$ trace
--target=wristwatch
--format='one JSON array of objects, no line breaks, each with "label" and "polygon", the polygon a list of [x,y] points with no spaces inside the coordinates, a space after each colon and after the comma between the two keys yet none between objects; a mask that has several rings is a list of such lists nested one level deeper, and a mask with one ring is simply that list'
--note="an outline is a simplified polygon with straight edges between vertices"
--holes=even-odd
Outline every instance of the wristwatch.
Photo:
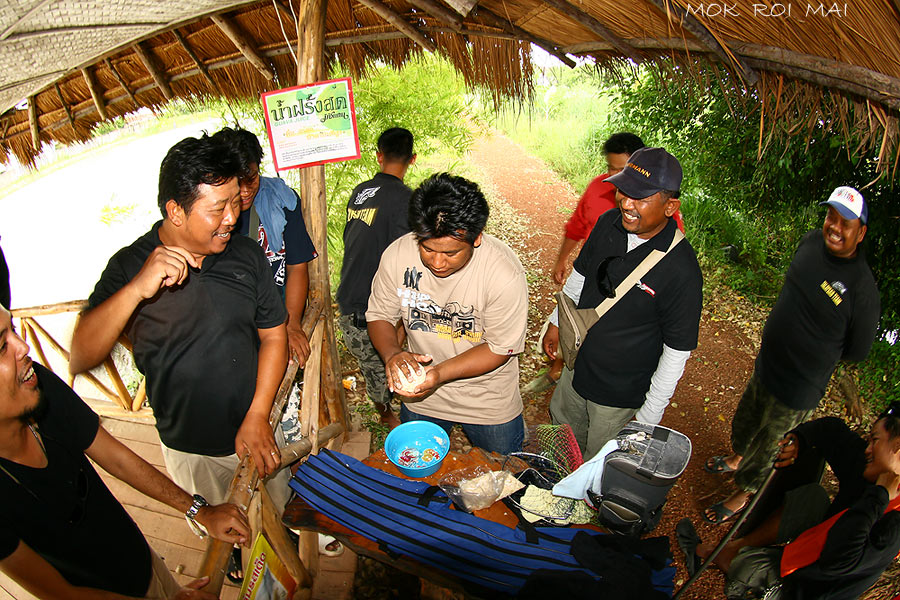
[{"label": "wristwatch", "polygon": [[198,494],[194,494],[192,504],[185,513],[185,517],[192,531],[200,537],[204,537],[209,534],[204,526],[196,520],[196,516],[201,508],[209,505],[205,498]]}]

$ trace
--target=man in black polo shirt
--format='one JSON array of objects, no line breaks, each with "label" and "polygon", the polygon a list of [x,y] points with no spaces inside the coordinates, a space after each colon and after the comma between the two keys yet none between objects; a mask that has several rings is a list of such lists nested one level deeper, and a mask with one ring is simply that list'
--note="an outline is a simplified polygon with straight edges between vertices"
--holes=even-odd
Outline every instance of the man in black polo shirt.
[{"label": "man in black polo shirt", "polygon": [[[110,260],[88,301],[90,306],[82,316],[73,337],[70,370],[77,374],[103,361],[122,332],[132,341],[136,365],[147,377],[148,397],[155,416],[168,471],[178,484],[216,504],[222,502],[241,456],[249,451],[262,477],[276,470],[281,458],[267,418],[287,363],[286,312],[262,249],[252,239],[232,234],[241,208],[238,180],[240,165],[237,156],[222,141],[205,136],[183,140],[171,148],[160,166],[158,203],[164,218],[133,243],[117,252]],[[289,495],[285,476],[269,483],[269,490],[280,507]]]},{"label": "man in black polo shirt", "polygon": [[365,316],[373,279],[384,251],[393,241],[410,231],[408,220],[408,206],[412,191],[403,182],[407,169],[417,160],[413,149],[413,134],[404,128],[390,128],[379,136],[376,157],[381,170],[371,179],[358,185],[350,195],[343,237],[345,248],[337,299],[342,316],[339,323],[347,348],[357,359],[366,382],[367,394],[378,411],[382,422],[392,427],[401,423],[391,409],[391,394],[388,389],[384,364],[369,338]]},{"label": "man in black polo shirt", "polygon": [[[660,422],[690,354],[697,344],[702,295],[702,275],[694,252],[687,240],[681,240],[590,328],[572,370],[564,369],[549,406],[554,423],[571,425],[586,460],[592,457],[631,419],[653,424]],[[654,250],[667,251],[678,228],[673,218],[680,205],[678,197],[683,172],[677,160],[662,148],[642,148],[631,155],[623,171],[606,180],[616,186],[618,208],[603,213],[581,250],[563,290],[580,308],[593,308],[615,293],[616,287]],[[543,341],[543,348],[552,359],[557,355],[559,334],[555,312]]]}]

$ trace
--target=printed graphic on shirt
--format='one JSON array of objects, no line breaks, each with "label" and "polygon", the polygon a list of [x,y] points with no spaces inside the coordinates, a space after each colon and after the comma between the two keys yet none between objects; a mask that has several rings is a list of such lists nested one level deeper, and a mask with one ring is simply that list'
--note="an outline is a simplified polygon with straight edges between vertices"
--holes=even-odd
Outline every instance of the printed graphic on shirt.
[{"label": "printed graphic on shirt", "polygon": [[847,289],[846,285],[840,281],[835,281],[829,284],[827,281],[823,281],[820,287],[832,301],[836,306],[840,305],[843,300],[842,295],[846,293]]},{"label": "printed graphic on shirt", "polygon": [[417,290],[419,289],[419,282],[422,276],[422,272],[420,272],[414,267],[408,267],[404,274],[404,287],[405,287]]},{"label": "printed graphic on shirt", "polygon": [[433,302],[429,295],[412,289],[397,288],[397,294],[406,313],[405,319],[409,330],[434,333],[440,338],[455,341],[463,340],[473,343],[481,343],[483,335],[483,329],[480,318],[475,315],[474,306],[463,306],[456,302],[451,302],[442,307]]},{"label": "printed graphic on shirt", "polygon": [[363,221],[366,225],[371,226],[378,210],[377,208],[358,209],[354,209],[347,207],[347,217],[346,219],[347,223],[355,219]]},{"label": "printed graphic on shirt", "polygon": [[260,246],[264,251],[270,266],[274,266],[274,280],[276,285],[282,287],[285,285],[286,274],[285,255],[285,250],[283,244],[281,249],[277,252],[272,252],[269,247],[269,243],[267,237],[264,227],[260,224],[257,239]]},{"label": "printed graphic on shirt", "polygon": [[381,186],[376,186],[378,187],[367,188],[360,191],[357,195],[354,201],[354,204],[363,204],[367,200],[372,197],[377,193]]},{"label": "printed graphic on shirt", "polygon": [[636,282],[636,287],[647,293],[652,297],[655,297],[655,290],[649,286],[640,281]]}]

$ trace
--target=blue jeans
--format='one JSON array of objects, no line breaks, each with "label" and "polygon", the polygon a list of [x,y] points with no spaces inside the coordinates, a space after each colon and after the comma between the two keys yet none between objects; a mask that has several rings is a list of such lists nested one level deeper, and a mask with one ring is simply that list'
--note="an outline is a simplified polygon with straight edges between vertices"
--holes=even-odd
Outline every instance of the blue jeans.
[{"label": "blue jeans", "polygon": [[[496,452],[504,455],[521,451],[524,438],[524,422],[521,414],[506,423],[491,425],[484,425],[459,423],[469,439],[472,445],[483,449],[489,452]],[[454,422],[415,413],[408,408],[406,403],[401,404],[400,419],[403,423],[414,420],[423,420],[439,425],[449,434]]]}]

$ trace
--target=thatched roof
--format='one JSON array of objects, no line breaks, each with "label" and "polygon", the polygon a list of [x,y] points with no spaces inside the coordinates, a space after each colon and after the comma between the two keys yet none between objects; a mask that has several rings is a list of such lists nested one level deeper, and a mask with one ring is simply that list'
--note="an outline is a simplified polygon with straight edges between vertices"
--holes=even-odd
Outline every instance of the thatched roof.
[{"label": "thatched roof", "polygon": [[[400,66],[416,52],[435,51],[448,57],[471,85],[488,87],[496,97],[526,98],[531,88],[530,43],[535,43],[572,66],[571,55],[590,55],[605,67],[631,61],[660,65],[677,77],[709,78],[710,70],[697,67],[710,65],[731,93],[748,95],[762,105],[761,129],[778,127],[789,136],[813,126],[832,127],[866,148],[876,148],[884,160],[897,149],[900,106],[900,0],[859,0],[851,5],[788,0],[776,5],[760,0],[697,2],[682,0],[443,0],[329,0],[326,19],[328,59],[342,63],[356,78],[377,62]],[[0,147],[30,164],[41,141],[70,142],[85,139],[94,123],[146,106],[154,107],[172,98],[205,95],[248,97],[296,83],[297,0],[166,2],[162,0],[0,0]],[[13,108],[27,98],[27,108]]]}]

